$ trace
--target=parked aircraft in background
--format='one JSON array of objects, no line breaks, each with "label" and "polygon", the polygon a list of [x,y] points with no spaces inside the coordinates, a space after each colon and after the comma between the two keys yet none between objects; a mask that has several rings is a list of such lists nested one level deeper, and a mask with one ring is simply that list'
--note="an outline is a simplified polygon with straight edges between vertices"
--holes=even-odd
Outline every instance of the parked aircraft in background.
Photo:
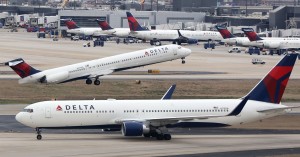
[{"label": "parked aircraft in background", "polygon": [[233,35],[233,34],[228,31],[225,25],[216,25],[215,27],[219,32],[222,36],[223,38],[222,42],[226,43],[230,45],[244,46],[246,47],[250,46],[250,42],[248,38],[246,37],[237,37]]},{"label": "parked aircraft in background", "polygon": [[186,42],[186,38],[190,39],[194,41],[194,40],[203,41],[221,41],[222,37],[219,32],[211,31],[198,31],[180,30],[180,32],[185,38],[181,38],[179,35],[177,30],[147,30],[141,27],[140,25],[130,12],[126,12],[128,20],[129,26],[131,32],[130,35],[143,40],[150,40],[150,44],[153,45],[161,45],[161,41],[171,41],[174,43],[180,44]]},{"label": "parked aircraft in background", "polygon": [[98,79],[102,76],[107,75],[116,71],[120,71],[134,68],[163,62],[170,61],[178,59],[182,59],[182,63],[185,64],[185,57],[191,54],[191,50],[180,46],[174,45],[167,45],[163,46],[157,47],[136,51],[122,54],[84,62],[70,65],[42,71],[37,70],[29,65],[22,59],[16,59],[5,63],[5,65],[10,66],[21,78],[19,81],[20,84],[31,83],[44,83],[48,84],[55,83],[63,83],[72,81],[76,80],[85,79],[87,84],[92,84],[93,80],[95,85],[100,85],[100,80]]},{"label": "parked aircraft in background", "polygon": [[246,95],[239,99],[189,99],[167,100],[82,100],[76,101],[72,100],[60,101],[45,101],[32,104],[24,108],[24,110],[16,115],[16,120],[25,125],[36,129],[38,141],[42,138],[41,133],[41,129],[48,129],[67,128],[71,129],[80,128],[89,128],[109,130],[122,130],[123,136],[134,136],[155,137],[159,140],[170,140],[171,136],[168,130],[169,127],[194,127],[217,126],[240,125],[246,123],[260,120],[280,115],[290,111],[292,107],[285,106],[280,103],[296,60],[298,54],[288,54]]},{"label": "parked aircraft in background", "polygon": [[113,35],[118,37],[125,38],[131,35],[129,35],[130,33],[130,29],[128,28],[112,28],[106,21],[96,20],[99,25],[103,31],[101,32],[108,35]]},{"label": "parked aircraft in background", "polygon": [[97,27],[94,28],[90,27],[79,27],[76,23],[76,22],[71,19],[61,19],[61,21],[65,22],[66,25],[68,29],[67,32],[70,33],[79,35],[79,34],[91,36],[98,36],[107,35],[105,34],[104,34],[101,28]]},{"label": "parked aircraft in background", "polygon": [[273,49],[277,49],[275,50],[282,49],[299,49],[300,39],[300,38],[285,38],[271,37],[262,38],[257,35],[255,31],[251,28],[242,28],[242,30],[246,35],[251,42],[251,45],[254,46],[262,48]]}]

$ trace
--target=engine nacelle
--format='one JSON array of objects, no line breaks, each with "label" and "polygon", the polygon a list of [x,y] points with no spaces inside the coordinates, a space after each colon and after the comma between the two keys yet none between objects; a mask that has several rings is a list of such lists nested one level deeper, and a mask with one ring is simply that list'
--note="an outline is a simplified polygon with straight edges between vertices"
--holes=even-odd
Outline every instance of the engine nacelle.
[{"label": "engine nacelle", "polygon": [[279,42],[267,42],[269,43],[264,43],[264,48],[268,48],[273,49],[279,48],[280,44]]},{"label": "engine nacelle", "polygon": [[63,71],[65,72],[60,72],[55,74],[47,75],[43,76],[40,80],[41,83],[55,83],[63,81],[68,78],[69,74],[67,71]]},{"label": "engine nacelle", "polygon": [[122,134],[125,136],[142,136],[142,135],[150,132],[150,129],[146,127],[143,123],[137,122],[123,122],[122,127]]}]

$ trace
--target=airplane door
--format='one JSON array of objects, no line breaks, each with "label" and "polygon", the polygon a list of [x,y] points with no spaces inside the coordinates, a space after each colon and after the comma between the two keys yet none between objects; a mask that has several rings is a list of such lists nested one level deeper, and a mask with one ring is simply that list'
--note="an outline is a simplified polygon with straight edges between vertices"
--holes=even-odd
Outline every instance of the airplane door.
[{"label": "airplane door", "polygon": [[47,118],[51,118],[51,108],[50,107],[46,107],[45,112],[45,117]]}]

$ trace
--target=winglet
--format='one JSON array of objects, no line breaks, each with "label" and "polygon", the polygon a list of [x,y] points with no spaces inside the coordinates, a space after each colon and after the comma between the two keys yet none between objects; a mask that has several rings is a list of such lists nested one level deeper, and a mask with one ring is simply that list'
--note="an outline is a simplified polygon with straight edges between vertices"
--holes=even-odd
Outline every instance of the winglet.
[{"label": "winglet", "polygon": [[183,37],[183,35],[181,34],[179,29],[177,30],[178,32],[179,37]]},{"label": "winglet", "polygon": [[175,84],[171,86],[164,95],[161,99],[162,100],[171,99],[173,93],[176,87],[176,84]]},{"label": "winglet", "polygon": [[249,99],[249,96],[246,96],[239,104],[228,116],[235,116],[239,115],[246,104]]},{"label": "winglet", "polygon": [[260,38],[252,28],[242,28],[242,30],[246,35],[250,41],[255,41],[262,40],[264,39]]}]

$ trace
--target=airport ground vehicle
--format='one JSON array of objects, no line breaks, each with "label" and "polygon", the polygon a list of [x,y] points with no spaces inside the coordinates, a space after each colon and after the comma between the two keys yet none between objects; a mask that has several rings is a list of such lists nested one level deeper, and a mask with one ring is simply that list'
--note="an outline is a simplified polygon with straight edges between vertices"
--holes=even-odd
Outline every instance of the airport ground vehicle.
[{"label": "airport ground vehicle", "polygon": [[227,51],[230,53],[234,53],[232,52],[241,53],[242,49],[239,47],[233,47]]},{"label": "airport ground vehicle", "polygon": [[265,61],[261,60],[263,59],[253,58],[252,60],[252,64],[265,64]]}]

